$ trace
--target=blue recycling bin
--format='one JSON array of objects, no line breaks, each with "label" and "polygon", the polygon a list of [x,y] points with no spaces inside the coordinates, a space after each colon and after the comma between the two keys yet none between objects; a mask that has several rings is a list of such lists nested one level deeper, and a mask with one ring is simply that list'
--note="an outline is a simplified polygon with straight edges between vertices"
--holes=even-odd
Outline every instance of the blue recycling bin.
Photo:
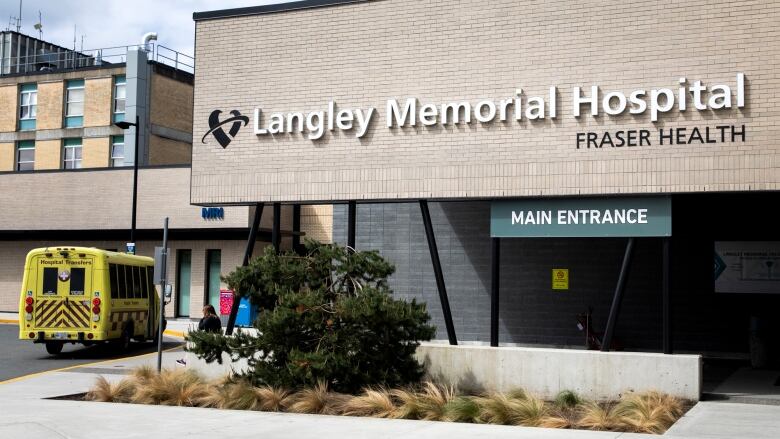
[{"label": "blue recycling bin", "polygon": [[251,327],[257,315],[257,307],[251,304],[247,298],[241,298],[238,311],[236,317],[235,325],[239,327]]}]

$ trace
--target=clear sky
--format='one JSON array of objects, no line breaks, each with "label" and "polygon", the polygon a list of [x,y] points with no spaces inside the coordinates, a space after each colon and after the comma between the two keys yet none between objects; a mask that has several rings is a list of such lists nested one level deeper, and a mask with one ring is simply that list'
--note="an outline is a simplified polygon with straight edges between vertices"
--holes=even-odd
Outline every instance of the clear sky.
[{"label": "clear sky", "polygon": [[[158,33],[158,43],[189,55],[193,55],[194,37],[194,24],[191,13],[204,11],[287,2],[292,0],[84,0],[22,0],[22,23],[21,32],[36,37],[39,32],[32,27],[38,22],[38,11],[42,14],[43,33],[42,39],[72,49],[74,37],[74,24],[76,28],[76,48],[81,49],[81,37],[84,36],[83,49],[92,49],[139,44],[144,33],[154,31]],[[19,0],[0,0],[0,29],[4,30],[9,27],[10,17],[19,15]],[[10,30],[16,30],[15,21]]]}]

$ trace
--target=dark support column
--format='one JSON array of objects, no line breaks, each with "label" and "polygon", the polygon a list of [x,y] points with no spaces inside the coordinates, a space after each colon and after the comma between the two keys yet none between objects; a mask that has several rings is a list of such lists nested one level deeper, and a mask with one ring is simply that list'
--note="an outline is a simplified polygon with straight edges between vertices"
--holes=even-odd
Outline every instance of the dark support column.
[{"label": "dark support column", "polygon": [[[260,223],[262,217],[263,205],[262,203],[256,203],[255,212],[252,225],[250,229],[249,235],[242,264],[243,267],[248,265],[252,255]],[[234,299],[229,316],[225,334],[228,335],[232,335],[238,310],[239,308],[240,302],[236,296]]]},{"label": "dark support column", "polygon": [[356,247],[356,201],[348,201],[348,221],[347,244],[348,247],[354,250]]},{"label": "dark support column", "polygon": [[619,313],[626,281],[627,281],[628,273],[630,267],[635,238],[631,237],[628,240],[623,261],[610,312],[604,336],[602,342],[601,351],[608,352],[612,341],[614,330]]},{"label": "dark support column", "polygon": [[281,232],[280,228],[281,218],[281,203],[273,203],[273,215],[272,238],[272,244],[276,253],[280,253],[281,237]]},{"label": "dark support column", "polygon": [[301,205],[296,203],[293,207],[293,226],[292,247],[294,252],[299,253],[301,244],[300,232],[301,226],[300,222],[301,210]]},{"label": "dark support column", "polygon": [[440,262],[438,252],[427,202],[426,200],[419,200],[428,244],[431,257],[440,300],[442,307],[446,329],[450,345],[457,345],[457,341],[449,303]]},{"label": "dark support column", "polygon": [[670,237],[663,237],[663,276],[662,294],[663,298],[662,309],[663,317],[662,342],[664,354],[672,354],[673,350],[672,340],[671,331],[672,333],[671,312],[671,279],[670,274],[671,264],[670,241]]},{"label": "dark support column", "polygon": [[491,293],[490,322],[490,345],[496,348],[499,344],[499,291],[500,269],[500,238],[491,238]]}]

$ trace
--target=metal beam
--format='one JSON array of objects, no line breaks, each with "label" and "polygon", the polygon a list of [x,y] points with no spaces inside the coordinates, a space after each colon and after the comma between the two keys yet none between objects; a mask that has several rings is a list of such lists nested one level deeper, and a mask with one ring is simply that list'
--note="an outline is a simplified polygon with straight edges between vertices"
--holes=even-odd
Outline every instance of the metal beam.
[{"label": "metal beam", "polygon": [[347,242],[347,246],[351,249],[355,250],[356,246],[356,203],[354,200],[348,202],[348,225]]},{"label": "metal beam", "polygon": [[631,237],[628,240],[621,269],[618,280],[604,336],[602,342],[601,351],[608,351],[611,344],[617,319],[619,312],[631,262],[635,238]]},{"label": "metal beam", "polygon": [[672,354],[673,350],[672,340],[671,303],[671,275],[670,271],[671,265],[670,237],[663,237],[663,254],[662,295],[663,299],[662,308],[662,345],[664,354]]},{"label": "metal beam", "polygon": [[427,239],[439,295],[444,317],[446,329],[450,345],[457,345],[457,341],[445,284],[438,252],[427,202],[426,200],[419,200]]},{"label": "metal beam", "polygon": [[[261,203],[256,203],[255,212],[252,225],[250,229],[249,235],[242,264],[242,266],[247,266],[251,258],[256,240],[262,215],[264,205]],[[234,296],[234,299],[229,316],[225,334],[231,336],[235,325],[235,321],[240,303],[237,297]]]},{"label": "metal beam", "polygon": [[299,253],[301,245],[300,240],[301,218],[301,205],[296,203],[293,207],[293,226],[292,247],[294,252]]},{"label": "metal beam", "polygon": [[273,203],[273,214],[272,237],[272,244],[276,253],[280,253],[281,239],[281,203]]},{"label": "metal beam", "polygon": [[499,344],[499,291],[500,269],[500,238],[491,238],[491,293],[490,322],[490,345],[496,348]]}]

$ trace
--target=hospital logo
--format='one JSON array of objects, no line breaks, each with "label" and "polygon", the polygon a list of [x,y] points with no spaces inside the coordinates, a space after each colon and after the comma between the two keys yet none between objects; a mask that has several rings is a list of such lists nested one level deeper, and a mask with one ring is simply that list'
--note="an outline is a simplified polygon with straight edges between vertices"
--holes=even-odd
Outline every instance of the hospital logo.
[{"label": "hospital logo", "polygon": [[64,270],[59,273],[58,277],[60,281],[65,282],[69,280],[70,276],[70,272],[68,270]]},{"label": "hospital logo", "polygon": [[[227,147],[238,132],[241,127],[247,125],[249,121],[249,117],[241,115],[238,110],[233,110],[229,113],[234,116],[221,121],[219,119],[219,115],[223,112],[220,110],[214,110],[209,117],[209,130],[203,137],[201,142],[205,144],[206,137],[212,134],[218,142],[223,148]],[[222,127],[227,124],[230,124],[230,128],[226,134]]]}]

